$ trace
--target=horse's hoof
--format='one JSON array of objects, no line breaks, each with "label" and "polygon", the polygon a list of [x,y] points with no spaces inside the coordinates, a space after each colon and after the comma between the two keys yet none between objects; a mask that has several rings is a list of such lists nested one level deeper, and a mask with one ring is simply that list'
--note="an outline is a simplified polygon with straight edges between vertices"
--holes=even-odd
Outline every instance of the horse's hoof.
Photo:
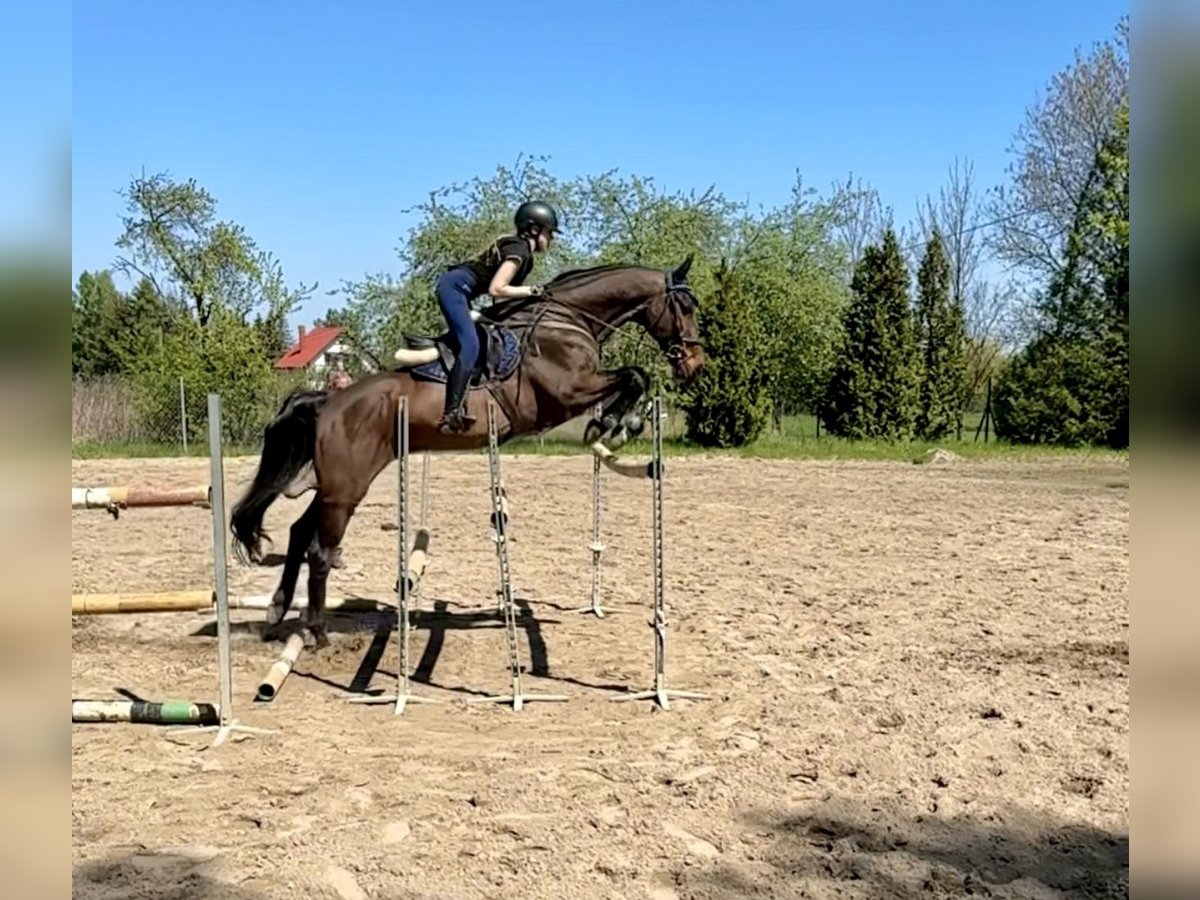
[{"label": "horse's hoof", "polygon": [[303,629],[302,635],[305,648],[311,651],[323,649],[329,646],[330,642],[325,630],[325,626],[311,626]]},{"label": "horse's hoof", "polygon": [[641,435],[645,428],[645,421],[643,417],[636,413],[631,413],[623,420],[623,426],[627,432],[630,438],[635,438]]},{"label": "horse's hoof", "polygon": [[598,419],[592,418],[586,425],[584,433],[584,443],[589,445],[597,441],[603,433],[602,426]]}]

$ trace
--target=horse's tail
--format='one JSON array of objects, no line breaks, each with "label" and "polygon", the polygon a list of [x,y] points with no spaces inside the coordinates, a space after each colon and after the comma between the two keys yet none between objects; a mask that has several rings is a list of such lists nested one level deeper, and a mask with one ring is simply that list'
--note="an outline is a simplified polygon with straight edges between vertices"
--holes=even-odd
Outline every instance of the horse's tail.
[{"label": "horse's tail", "polygon": [[287,397],[276,417],[264,430],[264,443],[259,465],[251,486],[233,508],[231,516],[231,528],[236,539],[235,552],[240,561],[262,561],[262,542],[269,539],[263,527],[265,513],[272,503],[314,458],[317,415],[329,395],[323,391],[296,391]]}]

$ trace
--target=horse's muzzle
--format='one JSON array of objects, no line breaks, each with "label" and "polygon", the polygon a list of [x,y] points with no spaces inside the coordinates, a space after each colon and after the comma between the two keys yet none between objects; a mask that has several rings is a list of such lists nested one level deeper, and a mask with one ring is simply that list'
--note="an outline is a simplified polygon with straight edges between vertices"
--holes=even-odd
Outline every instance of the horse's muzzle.
[{"label": "horse's muzzle", "polygon": [[699,344],[688,344],[681,347],[673,355],[672,361],[676,376],[685,382],[693,379],[703,370],[706,361],[703,349]]}]

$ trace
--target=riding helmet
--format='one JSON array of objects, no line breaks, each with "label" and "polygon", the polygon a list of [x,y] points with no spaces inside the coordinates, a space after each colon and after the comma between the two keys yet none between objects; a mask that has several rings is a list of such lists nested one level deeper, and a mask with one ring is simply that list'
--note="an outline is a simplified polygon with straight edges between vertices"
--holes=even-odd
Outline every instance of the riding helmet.
[{"label": "riding helmet", "polygon": [[558,216],[553,207],[542,201],[528,201],[519,206],[514,216],[514,223],[518,231],[522,231],[534,223],[554,233],[559,229]]}]

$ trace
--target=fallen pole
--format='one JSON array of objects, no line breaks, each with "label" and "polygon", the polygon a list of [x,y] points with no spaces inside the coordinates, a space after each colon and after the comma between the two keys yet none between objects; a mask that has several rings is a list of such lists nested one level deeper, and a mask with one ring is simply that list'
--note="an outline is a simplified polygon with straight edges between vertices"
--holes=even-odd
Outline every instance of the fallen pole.
[{"label": "fallen pole", "polygon": [[124,700],[72,700],[72,723],[85,723],[127,722],[131,723],[177,725],[216,725],[220,718],[216,707],[208,703],[194,703],[189,701],[171,700],[162,703]]},{"label": "fallen pole", "polygon": [[[72,615],[93,615],[168,612],[200,612],[215,609],[215,590],[192,590],[133,594],[85,594],[72,596]],[[354,612],[382,612],[392,610],[392,605],[368,598],[352,597],[334,597],[326,599],[326,608]],[[266,610],[270,606],[272,595],[255,595],[229,596],[229,608],[241,610]],[[307,597],[295,597],[291,608],[302,610],[308,607]]]},{"label": "fallen pole", "polygon": [[211,487],[206,485],[189,488],[173,489],[122,486],[114,487],[72,487],[72,509],[100,509],[108,511],[132,508],[142,508],[196,506],[211,508]]},{"label": "fallen pole", "polygon": [[118,614],[145,612],[172,612],[204,610],[215,607],[215,591],[211,590],[156,592],[137,594],[115,594],[73,595],[71,603],[72,615]]},{"label": "fallen pole", "polygon": [[410,593],[415,593],[427,566],[430,534],[427,528],[420,528],[417,532],[411,552],[408,557],[407,570],[408,588]]},{"label": "fallen pole", "polygon": [[623,462],[614,452],[598,440],[590,446],[591,453],[606,467],[620,475],[633,478],[654,478],[653,463],[644,464]]},{"label": "fallen pole", "polygon": [[303,636],[297,632],[290,635],[279,658],[271,667],[267,675],[259,685],[256,692],[256,700],[269,703],[275,696],[290,672],[304,647]]}]

